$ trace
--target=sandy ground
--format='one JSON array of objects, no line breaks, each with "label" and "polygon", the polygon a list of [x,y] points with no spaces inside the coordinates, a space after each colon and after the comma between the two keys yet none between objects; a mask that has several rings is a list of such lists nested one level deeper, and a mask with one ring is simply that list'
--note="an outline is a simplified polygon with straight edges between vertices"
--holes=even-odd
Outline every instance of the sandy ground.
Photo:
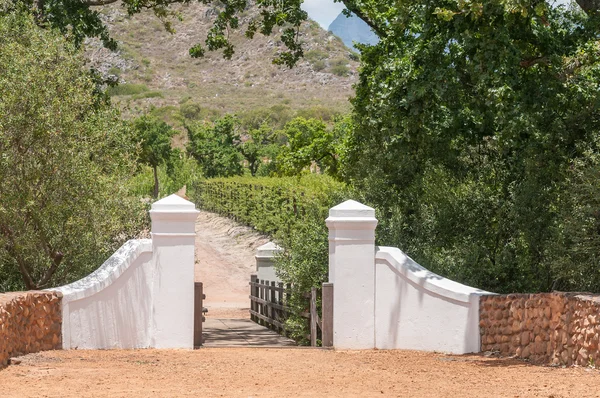
[{"label": "sandy ground", "polygon": [[[299,348],[204,348],[197,350],[52,351],[19,357],[22,363],[0,370],[0,397],[11,397],[271,397],[323,396],[328,397],[363,397],[384,396],[407,397],[505,397],[510,398],[533,397],[556,398],[579,397],[600,397],[600,371],[588,368],[556,368],[533,366],[521,361],[480,356],[449,356],[444,354],[379,350],[354,352]],[[196,280],[204,282],[210,318],[247,318],[249,275],[254,271],[254,249],[267,241],[248,229],[235,226],[232,222],[203,212],[198,221]]]},{"label": "sandy ground", "polygon": [[238,225],[232,221],[207,212],[201,212],[196,223],[196,261],[195,280],[203,283],[206,299],[203,305],[208,308],[207,318],[249,318],[249,287],[250,275],[255,272],[256,264],[254,256],[258,247],[268,242],[266,238],[249,228]]},{"label": "sandy ground", "polygon": [[450,397],[454,398],[475,397],[534,397],[555,398],[599,396],[600,373],[596,370],[580,368],[555,368],[532,366],[516,360],[488,358],[480,356],[454,356],[404,351],[374,351],[352,352],[300,349],[203,348],[195,351],[55,351],[29,355],[21,358],[23,362],[0,371],[0,389],[2,397],[267,397],[323,396],[328,397],[364,397],[385,396],[408,397]]}]

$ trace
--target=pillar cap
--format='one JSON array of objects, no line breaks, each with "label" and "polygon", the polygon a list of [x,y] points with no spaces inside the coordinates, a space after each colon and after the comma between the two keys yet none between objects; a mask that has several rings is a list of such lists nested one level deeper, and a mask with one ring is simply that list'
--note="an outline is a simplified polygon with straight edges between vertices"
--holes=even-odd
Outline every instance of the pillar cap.
[{"label": "pillar cap", "polygon": [[269,242],[257,248],[257,251],[256,258],[272,258],[276,256],[278,254],[283,252],[283,250],[284,249],[272,242]]},{"label": "pillar cap", "polygon": [[151,212],[197,212],[194,203],[190,202],[175,194],[171,195],[153,203],[151,207]]},{"label": "pillar cap", "polygon": [[372,208],[356,201],[352,200],[348,200],[334,207],[329,210],[329,217],[334,218],[375,218],[375,210]]}]

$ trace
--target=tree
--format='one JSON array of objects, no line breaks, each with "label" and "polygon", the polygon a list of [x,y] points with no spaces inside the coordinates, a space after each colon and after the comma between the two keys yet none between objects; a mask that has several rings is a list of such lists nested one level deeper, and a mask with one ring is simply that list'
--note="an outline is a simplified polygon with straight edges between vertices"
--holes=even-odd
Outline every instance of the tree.
[{"label": "tree", "polygon": [[252,128],[248,131],[246,139],[238,145],[240,152],[245,159],[248,165],[248,168],[252,176],[256,176],[259,169],[265,159],[269,162],[273,160],[276,155],[278,149],[278,145],[272,142],[272,137],[274,133],[268,124],[264,122],[256,129]]},{"label": "tree", "polygon": [[213,123],[199,123],[186,125],[189,141],[187,147],[188,153],[198,162],[202,169],[204,176],[209,178],[218,177],[227,177],[237,175],[241,175],[243,171],[242,162],[242,156],[238,148],[241,141],[238,129],[239,122],[233,115],[227,115]]},{"label": "tree", "polygon": [[305,119],[300,117],[294,119],[285,125],[284,129],[279,133],[283,136],[287,138],[288,143],[282,147],[277,157],[277,166],[280,173],[287,176],[297,175],[314,164],[319,168],[321,172],[335,175],[337,171],[337,160],[334,147],[334,137],[332,132],[327,130],[325,123],[316,119]]},{"label": "tree", "polygon": [[[577,245],[565,232],[574,228],[575,217],[564,225],[572,195],[573,165],[597,156],[600,119],[598,15],[588,15],[575,8],[551,7],[542,1],[497,1],[482,2],[415,1],[398,6],[395,23],[386,25],[386,34],[378,45],[361,48],[362,69],[353,104],[355,126],[345,161],[346,175],[381,213],[380,242],[401,247],[423,264],[444,275],[492,291],[542,291],[590,287],[584,279],[598,279],[568,271],[569,263],[556,261]],[[579,261],[596,261],[594,252],[578,254]]]},{"label": "tree", "polygon": [[169,163],[175,153],[171,146],[171,139],[176,132],[170,125],[154,117],[144,115],[133,121],[133,129],[135,133],[134,139],[142,147],[139,156],[139,161],[152,167],[154,179],[154,184],[153,197],[157,199],[159,191],[158,166],[165,163]]},{"label": "tree", "polygon": [[132,170],[134,149],[126,126],[120,121],[116,112],[93,94],[94,84],[84,72],[84,59],[60,34],[36,27],[32,19],[18,14],[0,17],[0,173],[0,291],[19,289],[41,289],[72,281],[86,275],[100,264],[123,242],[136,234],[143,226],[146,215],[140,201],[127,194],[127,174]]}]

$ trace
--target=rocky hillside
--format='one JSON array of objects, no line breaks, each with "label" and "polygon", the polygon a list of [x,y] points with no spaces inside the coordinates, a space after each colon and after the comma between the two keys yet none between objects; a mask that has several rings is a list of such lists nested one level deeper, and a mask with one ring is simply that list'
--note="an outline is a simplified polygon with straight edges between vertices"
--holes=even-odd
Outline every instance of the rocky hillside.
[{"label": "rocky hillside", "polygon": [[251,9],[242,17],[242,31],[231,33],[237,48],[232,60],[225,60],[220,53],[208,53],[204,59],[192,59],[188,53],[190,47],[205,38],[214,10],[198,3],[178,7],[184,20],[172,23],[177,33],[171,34],[165,31],[160,21],[151,12],[129,17],[119,7],[104,7],[101,12],[110,27],[111,34],[120,42],[120,51],[112,54],[95,42],[88,43],[88,53],[92,64],[105,74],[118,75],[121,85],[109,91],[114,99],[121,104],[126,113],[137,113],[152,107],[163,113],[168,120],[184,104],[192,104],[204,115],[221,114],[225,112],[244,112],[260,108],[277,107],[281,109],[322,109],[345,111],[349,108],[348,99],[352,94],[352,85],[356,79],[358,65],[355,54],[348,50],[338,38],[322,29],[314,22],[308,22],[302,27],[301,37],[305,44],[306,58],[293,69],[272,65],[272,56],[281,46],[276,34],[270,37],[258,35],[251,41],[244,38],[243,29],[254,15]]},{"label": "rocky hillside", "polygon": [[329,25],[329,31],[330,31],[341,39],[348,48],[353,48],[353,42],[364,44],[375,44],[378,42],[378,38],[364,21],[353,14],[351,17],[347,17],[341,12],[336,19]]}]

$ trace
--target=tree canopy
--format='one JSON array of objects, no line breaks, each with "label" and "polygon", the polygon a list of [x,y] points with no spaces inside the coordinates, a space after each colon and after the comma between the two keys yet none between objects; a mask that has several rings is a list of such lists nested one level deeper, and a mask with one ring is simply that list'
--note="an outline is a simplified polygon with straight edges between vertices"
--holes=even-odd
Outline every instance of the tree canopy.
[{"label": "tree canopy", "polygon": [[201,122],[186,126],[189,141],[187,145],[187,151],[200,165],[204,175],[209,178],[214,177],[226,177],[243,174],[242,161],[243,157],[238,148],[241,141],[239,130],[239,121],[232,115],[228,115],[218,120],[213,124]]},{"label": "tree canopy", "polygon": [[[200,3],[215,6],[214,22],[204,42],[196,44],[189,50],[192,57],[202,57],[207,49],[211,51],[222,50],[225,57],[229,59],[236,50],[229,38],[229,31],[240,28],[240,16],[250,5],[259,9],[258,16],[247,24],[245,35],[251,39],[256,33],[270,35],[277,29],[281,31],[280,39],[287,49],[276,54],[273,62],[291,67],[303,56],[302,42],[299,33],[299,27],[309,16],[301,8],[302,0],[196,0]],[[540,23],[545,24],[554,2],[542,0],[494,0],[490,1],[466,0],[449,0],[429,2],[394,2],[371,0],[333,0],[344,4],[346,14],[353,13],[365,21],[381,39],[394,38],[417,23],[423,5],[445,18],[455,16],[473,16],[483,15],[484,11],[497,6],[509,13],[535,17]],[[48,24],[72,38],[78,46],[87,37],[100,37],[107,48],[116,49],[116,43],[111,37],[98,12],[100,7],[119,2],[131,16],[149,8],[162,22],[167,30],[172,31],[172,19],[181,16],[172,6],[190,3],[190,0],[2,0],[0,12],[28,9],[34,13],[39,24]],[[577,5],[592,19],[597,19],[600,9],[600,0],[575,0]]]},{"label": "tree canopy", "polygon": [[174,150],[171,145],[171,138],[177,133],[172,127],[163,121],[147,115],[144,115],[133,121],[134,141],[141,146],[138,161],[151,166],[153,170],[154,184],[153,197],[157,199],[159,192],[158,166],[162,164],[168,164],[177,151]]},{"label": "tree canopy", "polygon": [[[351,134],[347,165],[348,177],[382,213],[380,235],[384,244],[398,245],[434,271],[491,291],[546,291],[554,289],[598,289],[597,252],[581,250],[600,238],[592,231],[596,222],[591,201],[574,206],[573,192],[583,193],[582,174],[592,176],[597,156],[600,125],[600,47],[597,15],[589,15],[574,7],[551,7],[545,2],[446,2],[412,1],[398,15],[400,22],[376,46],[362,47],[362,69],[353,104],[355,128]],[[582,234],[572,235],[574,218],[579,218]],[[596,189],[594,184],[585,189]]]},{"label": "tree canopy", "polygon": [[114,110],[98,99],[94,92],[95,85],[85,71],[83,58],[59,33],[38,28],[30,17],[14,14],[0,17],[0,151],[0,290],[39,289],[58,285],[84,276],[103,262],[124,241],[140,232],[146,216],[141,202],[128,195],[126,184],[135,152],[127,129]]}]

